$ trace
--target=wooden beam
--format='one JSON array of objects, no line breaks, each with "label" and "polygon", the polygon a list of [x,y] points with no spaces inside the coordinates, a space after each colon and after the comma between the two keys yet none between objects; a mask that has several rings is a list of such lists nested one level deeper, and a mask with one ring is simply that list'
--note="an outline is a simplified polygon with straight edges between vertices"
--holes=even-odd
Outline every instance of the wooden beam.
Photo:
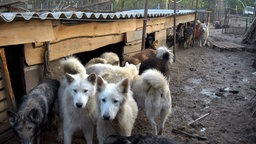
[{"label": "wooden beam", "polygon": [[0,128],[0,134],[1,134],[10,128],[10,126],[9,122],[4,122],[6,123],[1,123]]},{"label": "wooden beam", "polygon": [[37,20],[31,20],[29,21],[14,21],[10,23],[0,23],[0,46],[13,45],[28,43],[39,42],[50,41],[54,40],[54,36],[52,26],[52,24],[50,20],[43,20],[45,21]]},{"label": "wooden beam", "polygon": [[182,15],[177,16],[177,24],[181,23],[185,23],[190,22],[195,20],[195,16],[192,12],[192,14]]},{"label": "wooden beam", "polygon": [[14,134],[12,129],[10,129],[4,132],[5,133],[0,134],[1,140],[0,138],[0,143],[3,144],[9,140],[13,138],[14,138]]},{"label": "wooden beam", "polygon": [[129,46],[124,46],[123,53],[123,54],[127,54],[136,52],[141,50],[141,43],[137,43],[137,44]]},{"label": "wooden beam", "polygon": [[7,109],[8,107],[7,101],[5,100],[1,101],[0,102],[0,112],[1,112]]},{"label": "wooden beam", "polygon": [[126,38],[125,42],[127,43],[139,40],[141,40],[142,36],[141,38],[142,34],[142,29],[139,30],[126,32],[128,33],[126,33]]},{"label": "wooden beam", "polygon": [[[50,61],[58,59],[67,56],[82,52],[94,50],[101,47],[111,44],[117,43],[123,41],[124,41],[125,34],[121,34],[117,35],[114,35],[99,37],[90,38],[86,37],[70,39],[56,43],[54,43],[50,44],[49,51],[49,59]],[[24,46],[25,60],[28,65],[40,64],[43,63],[43,59],[44,49],[43,47],[34,48],[32,44],[25,44]]]},{"label": "wooden beam", "polygon": [[[152,18],[147,21],[147,26],[158,25],[167,23],[166,22],[166,18],[160,17],[162,18]],[[136,22],[136,29],[142,29],[143,27],[143,19],[138,19]]]},{"label": "wooden beam", "polygon": [[[176,21],[177,25],[180,23],[185,23],[190,22],[195,20],[195,14],[193,13],[191,14],[181,15],[177,15],[176,17]],[[166,19],[165,28],[165,29],[170,28],[174,26],[173,23],[173,17],[169,17]]]},{"label": "wooden beam", "polygon": [[5,94],[6,96],[5,90],[0,90],[0,101],[6,98],[6,97]]},{"label": "wooden beam", "polygon": [[128,20],[123,21],[107,22],[88,22],[77,24],[67,25],[61,24],[53,29],[56,39],[53,41],[51,42],[56,42],[67,39],[71,38],[87,36],[88,37],[103,36],[117,34],[121,34],[129,31],[133,31],[136,30],[136,19],[130,19]]},{"label": "wooden beam", "polygon": [[11,81],[8,68],[7,65],[7,63],[4,49],[2,47],[0,50],[0,60],[1,58],[0,64],[2,71],[0,72],[4,73],[1,75],[3,75],[3,79],[5,87],[6,97],[7,100],[11,110],[16,110],[16,103],[14,93],[12,87]]},{"label": "wooden beam", "polygon": [[161,31],[161,30],[165,29],[165,24],[158,24],[160,25],[155,25],[147,26],[146,32],[148,33],[152,33],[157,31]]},{"label": "wooden beam", "polygon": [[166,45],[166,36],[167,38],[166,33],[167,30],[165,29],[157,32],[155,32],[155,40],[158,40],[158,45],[161,46]]}]

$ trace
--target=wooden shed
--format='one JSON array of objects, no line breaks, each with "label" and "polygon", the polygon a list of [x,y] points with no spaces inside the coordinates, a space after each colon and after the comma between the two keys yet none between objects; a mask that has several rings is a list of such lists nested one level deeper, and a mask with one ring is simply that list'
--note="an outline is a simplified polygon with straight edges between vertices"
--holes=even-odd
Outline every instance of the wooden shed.
[{"label": "wooden shed", "polygon": [[[131,55],[141,50],[142,32],[144,10],[131,10],[127,11],[110,13],[96,13],[72,11],[73,12],[33,12],[11,13],[0,13],[0,69],[0,143],[8,143],[13,137],[9,127],[6,112],[9,109],[14,110],[20,101],[20,97],[26,93],[41,80],[44,75],[45,70],[50,70],[53,74],[58,72],[58,66],[54,63],[59,59],[71,55],[80,55],[79,58],[87,60],[98,55],[104,51],[112,51],[117,53],[121,59],[125,55]],[[149,9],[147,22],[146,33],[152,35],[154,39],[159,41],[161,45],[165,45],[167,29],[173,27],[173,10],[157,10]],[[178,10],[176,24],[189,22],[195,20],[195,13],[191,10]]]}]

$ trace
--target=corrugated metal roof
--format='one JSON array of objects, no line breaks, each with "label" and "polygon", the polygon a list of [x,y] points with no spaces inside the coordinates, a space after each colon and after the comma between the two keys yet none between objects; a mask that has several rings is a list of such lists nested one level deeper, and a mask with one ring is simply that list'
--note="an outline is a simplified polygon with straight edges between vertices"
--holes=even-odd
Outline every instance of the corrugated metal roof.
[{"label": "corrugated metal roof", "polygon": [[[91,20],[95,19],[104,20],[127,19],[132,18],[143,18],[144,14],[144,10],[142,9],[138,9],[140,10],[133,10],[118,12],[111,13],[107,13],[83,12],[79,11],[59,12],[6,12],[0,13],[0,21],[9,22],[11,22],[15,20],[24,20],[39,19],[43,20],[50,19],[54,19],[59,20],[57,19],[66,20]],[[174,10],[156,9],[149,9],[148,12],[148,16],[149,18],[170,16],[174,14]],[[187,14],[192,13],[194,13],[194,10],[177,10],[177,15]]]}]

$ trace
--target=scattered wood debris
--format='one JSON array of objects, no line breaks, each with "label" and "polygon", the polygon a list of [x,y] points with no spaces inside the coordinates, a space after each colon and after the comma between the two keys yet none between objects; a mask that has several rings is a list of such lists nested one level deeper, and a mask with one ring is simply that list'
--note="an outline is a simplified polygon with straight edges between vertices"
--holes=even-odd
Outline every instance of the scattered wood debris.
[{"label": "scattered wood debris", "polygon": [[172,129],[172,132],[177,134],[181,134],[187,136],[187,137],[196,138],[199,140],[207,140],[207,138],[206,137],[198,136],[200,135],[191,134],[187,132],[180,130],[176,129]]},{"label": "scattered wood debris", "polygon": [[243,51],[245,47],[242,45],[236,44],[232,42],[228,41],[217,41],[211,38],[209,38],[209,41],[212,48],[215,48],[219,50],[220,51],[226,50],[230,51],[237,50],[241,50]]},{"label": "scattered wood debris", "polygon": [[187,125],[190,125],[204,118],[210,114],[211,113],[207,113],[194,120],[188,123]]}]

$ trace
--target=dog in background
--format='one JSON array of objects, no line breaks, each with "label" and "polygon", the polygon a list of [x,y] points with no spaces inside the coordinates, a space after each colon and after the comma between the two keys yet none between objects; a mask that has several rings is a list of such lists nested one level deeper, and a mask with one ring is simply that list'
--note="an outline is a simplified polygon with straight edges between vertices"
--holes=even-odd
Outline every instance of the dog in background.
[{"label": "dog in background", "polygon": [[91,65],[100,63],[105,64],[109,63],[107,62],[108,61],[104,59],[99,57],[94,58],[90,59],[90,61],[88,61],[85,65],[85,67],[89,67]]},{"label": "dog in background", "polygon": [[198,19],[196,23],[199,27],[198,32],[199,46],[201,47],[206,45],[207,44],[207,40],[209,35],[209,23],[201,23]]},{"label": "dog in background", "polygon": [[89,61],[86,63],[85,67],[87,67],[94,64],[100,63],[105,64],[109,64],[113,65],[120,66],[120,62],[119,58],[117,54],[113,52],[104,52],[104,53],[99,56],[100,57],[93,58]]},{"label": "dog in background", "polygon": [[[153,129],[154,134],[157,135],[161,135],[163,132],[164,126],[167,119],[171,112],[172,104],[171,94],[169,88],[169,84],[164,75],[159,71],[155,69],[149,69],[145,71],[141,74],[142,75],[136,77],[133,82],[131,88],[134,94],[134,97],[139,107],[140,108],[144,108],[147,118],[151,125]],[[155,121],[158,116],[160,116],[160,123],[157,125],[156,121]]]},{"label": "dog in background", "polygon": [[98,75],[102,77],[107,81],[110,83],[115,83],[120,81],[125,78],[128,78],[129,81],[132,82],[134,77],[134,76],[138,75],[138,67],[133,64],[128,64],[130,63],[126,62],[124,67],[116,66],[108,64],[95,64],[90,66],[86,68],[88,74],[92,73],[96,73]]},{"label": "dog in background", "polygon": [[125,61],[129,63],[131,63],[137,65],[141,63],[143,61],[149,58],[153,58],[156,57],[156,50],[152,49],[145,49],[136,54],[130,57],[127,57]]},{"label": "dog in background", "polygon": [[113,134],[125,136],[130,136],[133,128],[133,126],[137,117],[138,109],[137,105],[134,99],[133,98],[133,94],[130,88],[129,80],[126,78],[116,83],[109,83],[99,76],[98,75],[97,86],[97,95],[98,109],[97,132],[97,136],[99,143],[99,144],[103,144],[104,141],[108,136]]},{"label": "dog in background", "polygon": [[156,57],[156,50],[158,46],[158,40],[155,40],[150,47],[151,48],[147,48],[143,50],[138,53],[135,53],[137,54],[130,56],[132,57],[126,57],[125,60],[126,62],[137,65],[141,63],[143,61],[149,58],[153,58]]},{"label": "dog in background", "polygon": [[18,109],[17,113],[9,111],[7,111],[9,122],[15,133],[19,138],[21,143],[24,144],[31,144],[37,142],[37,144],[41,143],[41,136],[44,129],[46,125],[49,121],[49,116],[51,112],[54,102],[57,97],[57,93],[59,86],[59,81],[52,79],[45,79],[38,85],[31,90],[29,91],[27,95],[23,96],[22,101]]},{"label": "dog in background", "polygon": [[101,57],[99,58],[102,58],[106,60],[108,64],[119,66],[120,66],[120,60],[117,54],[112,52],[105,52],[99,56]]},{"label": "dog in background", "polygon": [[150,58],[145,60],[141,62],[139,69],[139,75],[142,74],[145,70],[150,69],[156,69],[160,71],[167,77],[168,81],[170,80],[170,72],[171,66],[173,62],[173,52],[166,47],[158,47],[156,51],[156,58]]},{"label": "dog in background", "polygon": [[184,46],[182,47],[187,48],[189,48],[191,45],[193,37],[193,33],[194,31],[191,25],[189,24],[191,23],[187,23],[187,26],[184,30]]},{"label": "dog in background", "polygon": [[157,136],[153,135],[145,135],[138,134],[130,136],[129,137],[117,135],[111,135],[105,139],[104,144],[175,144],[175,142],[168,138],[164,137]]},{"label": "dog in background", "polygon": [[61,65],[63,69],[65,74],[61,80],[61,84],[58,92],[59,108],[60,121],[59,128],[58,140],[60,143],[63,139],[64,134],[64,144],[72,144],[72,137],[74,133],[80,129],[83,133],[87,144],[93,144],[93,133],[95,126],[97,117],[96,108],[96,85],[97,77],[94,73],[87,75],[85,67],[81,63],[76,57],[70,57],[64,60],[61,60]]}]

